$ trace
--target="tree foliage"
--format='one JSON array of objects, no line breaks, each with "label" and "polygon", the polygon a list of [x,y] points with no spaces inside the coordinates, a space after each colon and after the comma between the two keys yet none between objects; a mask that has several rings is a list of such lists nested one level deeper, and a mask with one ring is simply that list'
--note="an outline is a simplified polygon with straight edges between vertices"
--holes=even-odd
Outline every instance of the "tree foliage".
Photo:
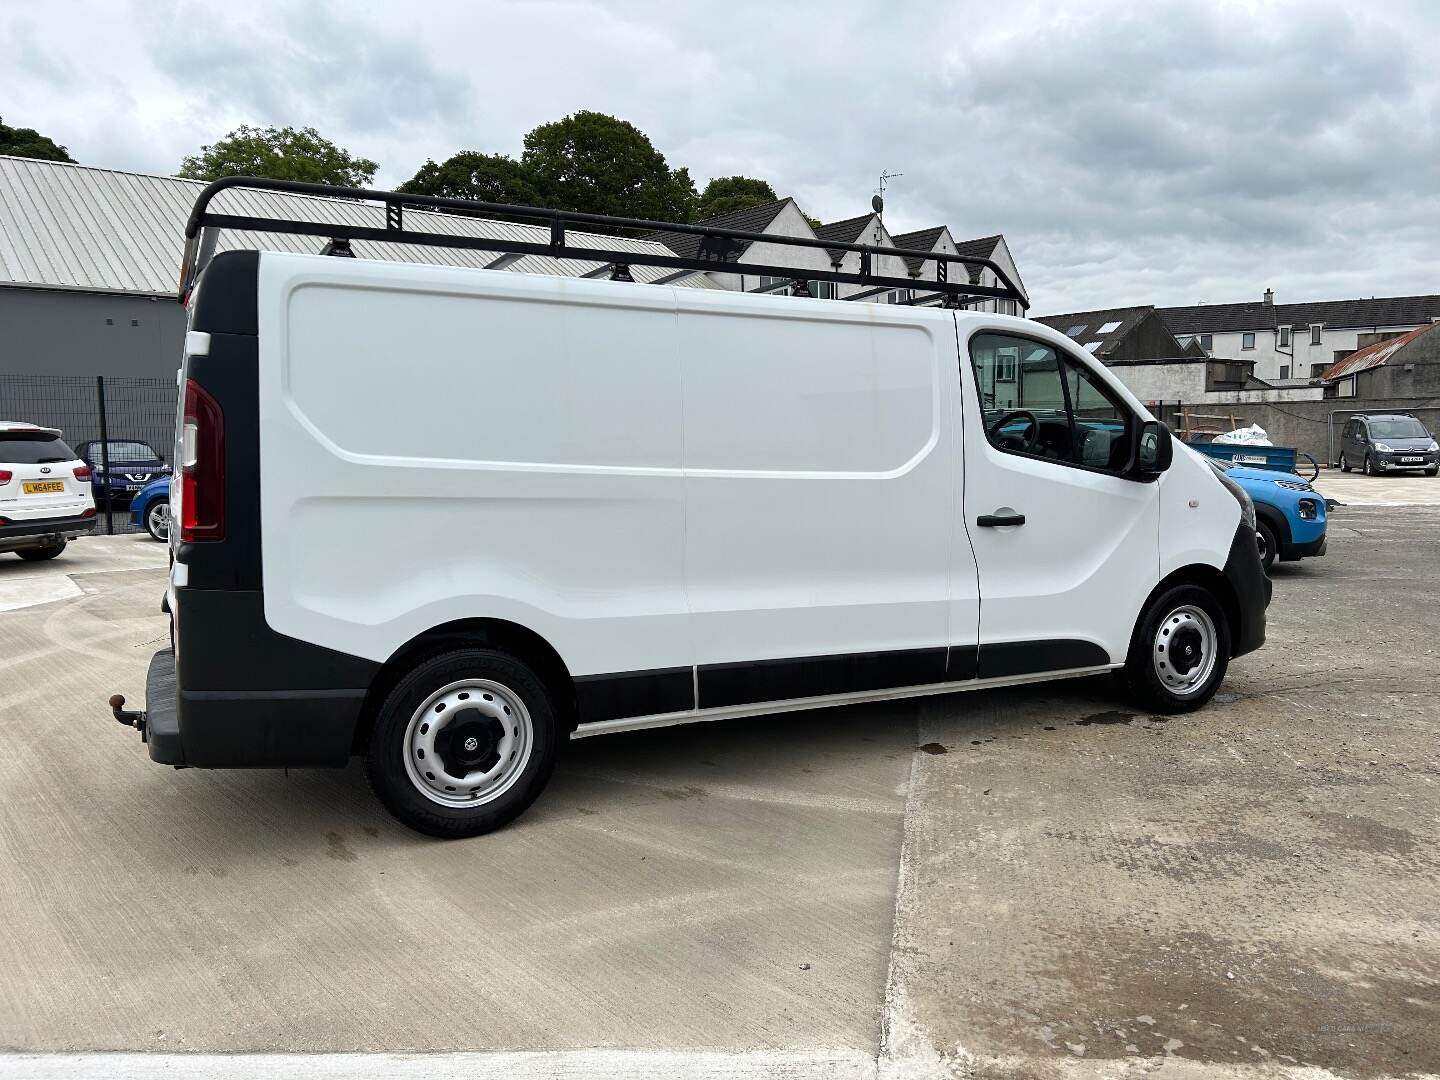
[{"label": "tree foliage", "polygon": [[178,175],[193,179],[211,181],[227,176],[239,175],[349,186],[364,186],[370,184],[378,167],[376,162],[353,155],[322,136],[313,128],[258,128],[242,125],[214,144],[203,146],[198,154],[184,158]]},{"label": "tree foliage", "polygon": [[18,128],[5,125],[0,117],[0,154],[25,158],[73,163],[74,159],[70,157],[67,148],[56,143],[51,139],[30,128]]},{"label": "tree foliage", "polygon": [[702,221],[724,214],[775,201],[778,197],[770,184],[766,181],[743,176],[731,176],[711,179],[699,197],[695,212],[695,220]]},{"label": "tree foliage", "polygon": [[525,136],[521,163],[548,205],[583,212],[674,221],[689,221],[698,196],[687,169],[672,169],[644,133],[628,122],[594,111],[579,111],[560,120],[538,126]]},{"label": "tree foliage", "polygon": [[532,182],[530,175],[522,164],[507,156],[486,154],[473,151],[460,151],[440,164],[429,159],[411,179],[399,185],[398,190],[411,193],[490,202],[523,205],[545,204],[545,200]]}]

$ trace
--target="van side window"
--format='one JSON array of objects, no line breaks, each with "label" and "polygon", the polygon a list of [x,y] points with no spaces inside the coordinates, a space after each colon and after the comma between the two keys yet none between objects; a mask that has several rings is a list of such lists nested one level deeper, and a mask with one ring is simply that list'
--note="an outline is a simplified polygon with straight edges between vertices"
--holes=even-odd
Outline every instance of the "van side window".
[{"label": "van side window", "polygon": [[1128,411],[1084,366],[1058,354],[1054,348],[1035,341],[998,334],[978,334],[972,339],[971,356],[988,441],[1002,451],[1096,469],[1120,471],[1128,461]]}]

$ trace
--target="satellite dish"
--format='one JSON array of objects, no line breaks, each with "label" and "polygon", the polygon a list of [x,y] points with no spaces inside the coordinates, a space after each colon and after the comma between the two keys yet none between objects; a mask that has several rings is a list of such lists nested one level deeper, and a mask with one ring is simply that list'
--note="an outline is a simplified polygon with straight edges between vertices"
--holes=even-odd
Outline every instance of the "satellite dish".
[{"label": "satellite dish", "polygon": [[871,203],[874,212],[878,214],[883,213],[884,205],[884,201],[881,195],[877,194],[872,197]]}]

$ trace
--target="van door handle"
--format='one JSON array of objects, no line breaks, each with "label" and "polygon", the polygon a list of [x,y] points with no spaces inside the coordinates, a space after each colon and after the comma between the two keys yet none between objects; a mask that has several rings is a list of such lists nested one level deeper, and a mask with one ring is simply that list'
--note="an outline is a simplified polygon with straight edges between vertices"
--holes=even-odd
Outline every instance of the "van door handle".
[{"label": "van door handle", "polygon": [[1026,520],[1025,515],[1013,512],[981,515],[977,519],[977,525],[981,527],[995,527],[1018,526],[1025,524]]}]

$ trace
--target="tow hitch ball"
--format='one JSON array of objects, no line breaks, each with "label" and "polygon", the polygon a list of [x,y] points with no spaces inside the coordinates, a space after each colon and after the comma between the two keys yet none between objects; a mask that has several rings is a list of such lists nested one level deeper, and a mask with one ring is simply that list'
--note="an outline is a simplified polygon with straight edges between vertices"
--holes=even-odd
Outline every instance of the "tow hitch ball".
[{"label": "tow hitch ball", "polygon": [[111,707],[114,718],[121,724],[133,727],[143,734],[146,727],[146,712],[139,710],[128,710],[124,708],[126,700],[123,694],[115,694],[110,697],[108,703]]}]

